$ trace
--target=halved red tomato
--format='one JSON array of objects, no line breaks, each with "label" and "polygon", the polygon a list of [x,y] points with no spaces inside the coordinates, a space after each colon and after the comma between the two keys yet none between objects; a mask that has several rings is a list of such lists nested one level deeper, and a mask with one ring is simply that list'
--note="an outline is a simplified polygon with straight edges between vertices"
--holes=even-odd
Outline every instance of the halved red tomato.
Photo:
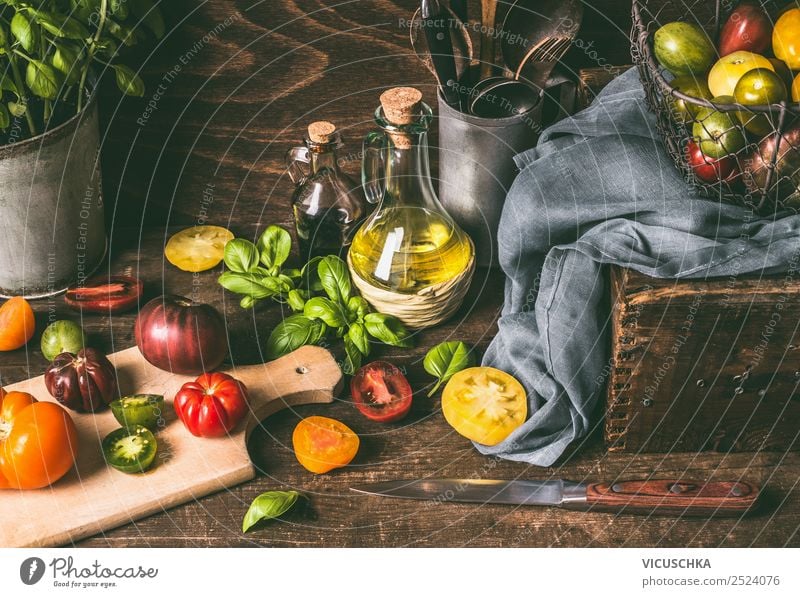
[{"label": "halved red tomato", "polygon": [[102,313],[119,313],[127,310],[136,307],[143,293],[143,285],[141,281],[134,277],[122,275],[113,275],[108,277],[100,276],[89,279],[82,284],[70,287],[65,293],[65,303],[74,309],[85,312]]},{"label": "halved red tomato", "polygon": [[412,406],[412,390],[408,381],[399,369],[391,363],[380,361],[375,361],[359,369],[351,380],[351,393],[353,401],[360,412],[369,419],[383,423],[397,421],[406,416]]}]

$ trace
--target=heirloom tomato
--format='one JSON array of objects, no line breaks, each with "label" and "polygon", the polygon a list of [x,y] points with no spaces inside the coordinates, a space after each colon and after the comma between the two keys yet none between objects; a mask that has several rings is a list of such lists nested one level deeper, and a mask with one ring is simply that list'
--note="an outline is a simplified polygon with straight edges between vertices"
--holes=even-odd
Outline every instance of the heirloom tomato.
[{"label": "heirloom tomato", "polygon": [[0,388],[0,488],[35,489],[51,485],[65,475],[72,467],[77,456],[78,435],[75,425],[67,411],[53,402],[39,402],[29,394],[21,392],[5,392]]},{"label": "heirloom tomato", "polygon": [[791,96],[793,102],[800,102],[800,73],[795,78],[792,84],[791,89]]},{"label": "heirloom tomato", "polygon": [[9,351],[17,349],[25,345],[33,336],[35,329],[35,321],[33,312],[28,302],[23,297],[14,297],[5,302],[0,308],[0,351]]},{"label": "heirloom tomato", "polygon": [[455,374],[449,381],[443,392],[442,399],[442,411],[447,422],[461,435],[476,442],[487,445],[496,445],[504,440],[525,421],[527,414],[527,401],[525,388],[514,377],[500,370],[489,367],[472,367]]},{"label": "heirloom tomato", "polygon": [[674,75],[700,75],[706,72],[717,56],[716,50],[703,29],[696,24],[684,22],[670,22],[658,29],[654,34],[653,45],[656,57],[660,64]]},{"label": "heirloom tomato", "polygon": [[744,50],[762,54],[770,47],[772,34],[772,22],[766,11],[759,4],[748,2],[742,2],[730,15],[720,31],[719,38],[719,52],[722,57],[735,51]]},{"label": "heirloom tomato", "polygon": [[713,96],[733,96],[736,85],[741,77],[747,72],[757,68],[762,68],[774,71],[774,66],[766,57],[746,51],[737,51],[723,57],[716,62],[708,74],[708,86]]},{"label": "heirloom tomato", "polygon": [[734,179],[737,171],[735,158],[729,156],[718,159],[712,159],[703,154],[699,146],[693,141],[689,141],[685,150],[685,154],[690,167],[699,180],[711,184],[724,180],[730,182]]},{"label": "heirloom tomato", "polygon": [[225,435],[233,429],[244,416],[248,408],[246,386],[228,374],[216,372],[202,374],[195,381],[185,383],[175,396],[174,407],[177,414],[186,427],[193,435],[201,437],[217,437]]},{"label": "heirloom tomato", "polygon": [[165,256],[170,263],[182,270],[197,273],[216,267],[223,260],[225,244],[234,238],[233,234],[227,229],[217,226],[203,225],[205,226],[196,226],[179,231],[170,238],[165,248]]},{"label": "heirloom tomato", "polygon": [[351,396],[357,408],[363,415],[372,420],[385,423],[399,420],[406,416],[412,406],[412,390],[408,381],[397,367],[387,362],[381,361],[375,361],[359,369],[351,381]]},{"label": "heirloom tomato", "polygon": [[316,474],[322,474],[347,465],[352,461],[358,450],[360,442],[358,436],[348,427],[337,420],[318,416],[311,416],[300,421],[294,429],[292,439],[295,455],[300,464],[309,471]]},{"label": "heirloom tomato", "polygon": [[773,30],[772,40],[773,50],[776,57],[785,62],[788,67],[794,71],[800,70],[800,8],[792,8],[782,14],[777,21]]}]

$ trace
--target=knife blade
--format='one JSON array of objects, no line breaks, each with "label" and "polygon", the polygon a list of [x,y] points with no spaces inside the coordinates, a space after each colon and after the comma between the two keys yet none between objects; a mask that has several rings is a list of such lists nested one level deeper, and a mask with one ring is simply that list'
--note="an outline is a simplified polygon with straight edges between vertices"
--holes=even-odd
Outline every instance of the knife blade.
[{"label": "knife blade", "polygon": [[760,494],[759,487],[743,481],[714,481],[708,482],[667,479],[634,480],[613,482],[581,483],[561,479],[541,480],[432,479],[394,480],[351,487],[352,491],[364,494],[407,499],[427,500],[434,504],[453,502],[561,507],[571,509],[610,512],[665,514],[687,516],[740,516],[754,508]]},{"label": "knife blade", "polygon": [[451,36],[449,14],[443,10],[438,0],[421,0],[421,19],[435,73],[437,77],[442,96],[449,105],[457,107],[460,103],[460,95],[455,87],[457,82],[458,78]]}]

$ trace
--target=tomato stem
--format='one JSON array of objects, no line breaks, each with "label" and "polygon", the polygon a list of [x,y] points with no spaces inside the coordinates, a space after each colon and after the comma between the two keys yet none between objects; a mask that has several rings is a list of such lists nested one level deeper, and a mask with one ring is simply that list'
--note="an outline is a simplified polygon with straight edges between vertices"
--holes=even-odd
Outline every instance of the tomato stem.
[{"label": "tomato stem", "polygon": [[440,378],[433,387],[428,393],[427,395],[429,398],[433,396],[443,383],[443,379]]}]

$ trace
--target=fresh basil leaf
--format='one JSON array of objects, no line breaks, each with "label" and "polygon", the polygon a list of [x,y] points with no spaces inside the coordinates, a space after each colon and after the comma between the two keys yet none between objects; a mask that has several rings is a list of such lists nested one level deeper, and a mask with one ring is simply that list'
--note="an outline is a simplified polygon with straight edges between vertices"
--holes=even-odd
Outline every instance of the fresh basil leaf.
[{"label": "fresh basil leaf", "polygon": [[371,308],[368,302],[362,296],[351,296],[347,303],[347,310],[349,321],[357,321],[361,322],[367,314],[371,312]]},{"label": "fresh basil leaf", "polygon": [[11,32],[14,37],[28,53],[34,53],[37,46],[38,28],[25,13],[17,11],[12,18],[10,24]]},{"label": "fresh basil leaf", "polygon": [[242,525],[243,534],[247,532],[259,522],[280,517],[294,506],[300,495],[297,491],[270,491],[263,493],[254,499],[244,517]]},{"label": "fresh basil leaf", "polygon": [[298,282],[301,278],[301,270],[296,268],[287,268],[282,270],[282,274],[292,279],[293,282]]},{"label": "fresh basil leaf", "polygon": [[11,123],[11,116],[7,108],[4,104],[0,104],[0,130],[3,130],[9,127]]},{"label": "fresh basil leaf", "polygon": [[231,272],[225,272],[218,277],[218,283],[224,288],[232,292],[249,296],[254,299],[262,299],[271,297],[279,292],[273,287],[269,287],[263,284],[261,278],[254,274]]},{"label": "fresh basil leaf", "polygon": [[369,313],[364,318],[364,322],[366,330],[371,336],[384,343],[392,346],[408,348],[413,347],[413,342],[408,332],[399,320],[395,317],[390,315],[379,313]]},{"label": "fresh basil leaf", "polygon": [[79,40],[89,39],[91,35],[87,28],[79,21],[70,17],[58,15],[50,12],[38,10],[30,9],[29,12],[32,16],[34,21],[38,23],[44,30],[57,37]]},{"label": "fresh basil leaf", "polygon": [[8,102],[7,106],[11,114],[17,117],[21,117],[25,115],[27,109],[26,105],[20,102]]},{"label": "fresh basil leaf", "polygon": [[253,307],[259,301],[250,296],[244,296],[240,301],[240,307],[244,309],[249,309]]},{"label": "fresh basil leaf", "polygon": [[323,289],[331,300],[343,305],[347,304],[352,291],[351,281],[349,273],[345,262],[335,255],[328,255],[319,262],[318,269],[319,276]]},{"label": "fresh basil leaf", "polygon": [[304,313],[307,317],[324,321],[329,327],[338,327],[343,326],[347,323],[346,318],[341,308],[334,302],[324,297],[314,297],[305,302],[304,308]]},{"label": "fresh basil leaf", "polygon": [[67,43],[56,43],[56,48],[51,57],[51,64],[58,70],[65,75],[67,84],[72,86],[79,81],[81,70],[77,63],[78,63],[81,53],[81,49]]},{"label": "fresh basil leaf", "polygon": [[295,289],[293,289],[288,292],[287,297],[287,302],[292,310],[297,312],[299,311],[303,311],[306,300],[303,291]]},{"label": "fresh basil leaf", "polygon": [[0,94],[1,96],[3,91],[8,91],[12,93],[17,97],[19,97],[19,93],[11,75],[8,71],[4,73],[0,74]]},{"label": "fresh basil leaf", "polygon": [[424,359],[423,364],[425,371],[439,379],[427,395],[431,397],[443,383],[447,382],[453,375],[464,369],[474,366],[475,358],[469,347],[462,341],[447,341],[439,344],[430,349]]},{"label": "fresh basil leaf", "polygon": [[114,70],[117,86],[121,92],[129,96],[144,97],[145,87],[143,80],[131,68],[124,65],[114,64],[112,66]]},{"label": "fresh basil leaf", "polygon": [[370,351],[370,346],[369,339],[363,324],[357,322],[350,325],[346,337],[358,348],[362,355],[368,356]]},{"label": "fresh basil leaf", "polygon": [[316,344],[324,337],[327,327],[322,321],[308,318],[304,315],[296,314],[285,319],[274,328],[268,339],[266,347],[266,355],[268,359],[275,359],[290,353],[300,347],[309,344]]},{"label": "fresh basil leaf", "polygon": [[287,293],[292,289],[292,284],[291,280],[287,281],[280,276],[268,276],[261,278],[261,283],[265,286],[273,290],[276,295]]},{"label": "fresh basil leaf", "polygon": [[131,10],[136,17],[139,17],[150,30],[157,39],[162,39],[166,32],[166,28],[163,16],[159,7],[154,7],[152,0],[128,0],[131,4]]},{"label": "fresh basil leaf", "polygon": [[320,292],[324,290],[319,277],[318,267],[322,259],[322,257],[314,257],[302,268],[301,273],[303,289],[312,293]]},{"label": "fresh basil leaf", "polygon": [[4,55],[6,52],[6,46],[10,44],[9,35],[6,28],[5,23],[0,22],[0,55]]},{"label": "fresh basil leaf", "polygon": [[64,81],[63,75],[49,64],[36,60],[29,60],[26,70],[26,83],[33,94],[44,99],[48,99],[52,100],[56,99]]},{"label": "fresh basil leaf", "polygon": [[259,263],[259,253],[257,247],[251,242],[245,239],[239,238],[235,238],[225,243],[223,260],[227,268],[233,272],[240,273],[247,273],[254,269]]},{"label": "fresh basil leaf", "polygon": [[343,369],[343,372],[348,375],[353,375],[361,367],[363,354],[347,334],[344,337],[344,344],[346,357]]},{"label": "fresh basil leaf", "polygon": [[106,20],[106,28],[110,34],[120,41],[126,46],[134,46],[137,42],[137,38],[135,30],[128,26],[108,18]]},{"label": "fresh basil leaf", "polygon": [[109,4],[110,12],[117,17],[123,20],[126,19],[129,13],[128,4],[128,0],[109,0]]},{"label": "fresh basil leaf", "polygon": [[288,232],[279,226],[270,225],[262,234],[259,240],[258,245],[261,251],[261,262],[268,268],[279,267],[285,262],[289,255],[291,250],[291,237]]}]

